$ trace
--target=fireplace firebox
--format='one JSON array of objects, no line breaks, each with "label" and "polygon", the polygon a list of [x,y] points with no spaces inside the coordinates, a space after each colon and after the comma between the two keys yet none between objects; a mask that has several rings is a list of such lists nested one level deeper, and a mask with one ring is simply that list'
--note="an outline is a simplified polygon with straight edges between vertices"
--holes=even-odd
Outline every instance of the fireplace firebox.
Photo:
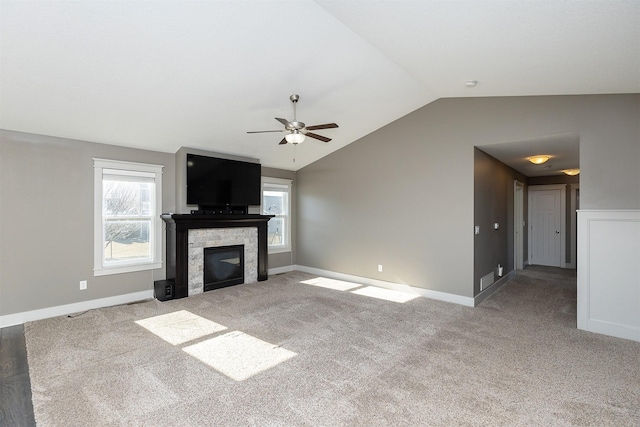
[{"label": "fireplace firebox", "polygon": [[233,245],[231,246],[210,247],[204,248],[204,291],[207,291],[244,283],[244,245]]}]

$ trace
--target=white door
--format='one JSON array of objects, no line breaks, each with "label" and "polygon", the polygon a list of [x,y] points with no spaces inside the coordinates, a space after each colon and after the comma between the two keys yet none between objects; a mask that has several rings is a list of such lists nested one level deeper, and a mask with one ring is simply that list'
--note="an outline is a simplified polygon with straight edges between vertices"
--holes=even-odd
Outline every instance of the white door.
[{"label": "white door", "polygon": [[559,267],[564,266],[562,260],[564,230],[563,213],[564,191],[555,188],[543,189],[530,189],[530,214],[529,218],[530,226],[529,232],[530,246],[530,264]]}]

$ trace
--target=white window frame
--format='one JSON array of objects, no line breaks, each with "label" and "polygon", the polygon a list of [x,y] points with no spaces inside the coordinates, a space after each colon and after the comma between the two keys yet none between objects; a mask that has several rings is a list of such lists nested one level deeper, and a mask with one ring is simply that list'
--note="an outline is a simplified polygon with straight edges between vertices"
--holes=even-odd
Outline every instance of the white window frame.
[{"label": "white window frame", "polygon": [[[160,165],[138,163],[94,158],[94,276],[99,276],[155,269],[162,268],[162,222],[160,216],[162,209],[162,170],[164,166]],[[119,173],[125,176],[140,176],[153,177],[155,184],[155,194],[150,195],[152,201],[151,226],[149,232],[150,258],[142,260],[124,261],[115,262],[108,265],[104,265],[104,237],[105,229],[103,223],[103,174],[106,169],[112,174]]]},{"label": "white window frame", "polygon": [[275,218],[284,218],[284,225],[285,241],[283,245],[268,245],[268,253],[271,254],[288,252],[292,252],[291,237],[291,218],[292,180],[279,178],[267,177],[263,176],[261,186],[262,190],[260,211],[264,214],[270,214],[263,211],[264,199],[265,191],[281,191],[286,192],[287,196],[285,200],[284,214],[275,214]]}]

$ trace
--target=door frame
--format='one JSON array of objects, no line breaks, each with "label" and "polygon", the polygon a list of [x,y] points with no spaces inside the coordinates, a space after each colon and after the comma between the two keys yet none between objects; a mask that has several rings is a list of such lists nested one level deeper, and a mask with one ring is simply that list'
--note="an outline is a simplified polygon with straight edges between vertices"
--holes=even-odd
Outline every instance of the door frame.
[{"label": "door frame", "polygon": [[570,257],[570,261],[567,265],[567,268],[576,269],[577,267],[577,210],[579,209],[578,202],[578,192],[580,187],[579,183],[575,184],[570,184],[570,205],[569,209],[570,217],[570,234],[571,238]]},{"label": "door frame", "polygon": [[527,229],[529,238],[528,241],[528,252],[530,257],[532,253],[532,249],[533,233],[531,229],[532,225],[531,219],[533,214],[532,211],[532,204],[533,193],[536,191],[560,190],[560,268],[567,268],[566,257],[566,192],[567,184],[556,184],[554,185],[534,185],[528,187],[528,219],[529,224]]},{"label": "door frame", "polygon": [[524,212],[524,196],[525,184],[517,180],[514,180],[514,270],[520,269],[524,269],[524,232],[526,231],[525,227]]}]

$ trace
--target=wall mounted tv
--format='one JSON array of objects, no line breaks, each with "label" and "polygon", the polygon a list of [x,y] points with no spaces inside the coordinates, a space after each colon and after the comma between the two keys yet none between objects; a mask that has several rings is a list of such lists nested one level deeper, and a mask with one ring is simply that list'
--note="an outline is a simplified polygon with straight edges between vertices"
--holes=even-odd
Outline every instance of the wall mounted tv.
[{"label": "wall mounted tv", "polygon": [[261,164],[191,154],[187,154],[187,204],[198,205],[201,210],[238,208],[261,204]]}]

